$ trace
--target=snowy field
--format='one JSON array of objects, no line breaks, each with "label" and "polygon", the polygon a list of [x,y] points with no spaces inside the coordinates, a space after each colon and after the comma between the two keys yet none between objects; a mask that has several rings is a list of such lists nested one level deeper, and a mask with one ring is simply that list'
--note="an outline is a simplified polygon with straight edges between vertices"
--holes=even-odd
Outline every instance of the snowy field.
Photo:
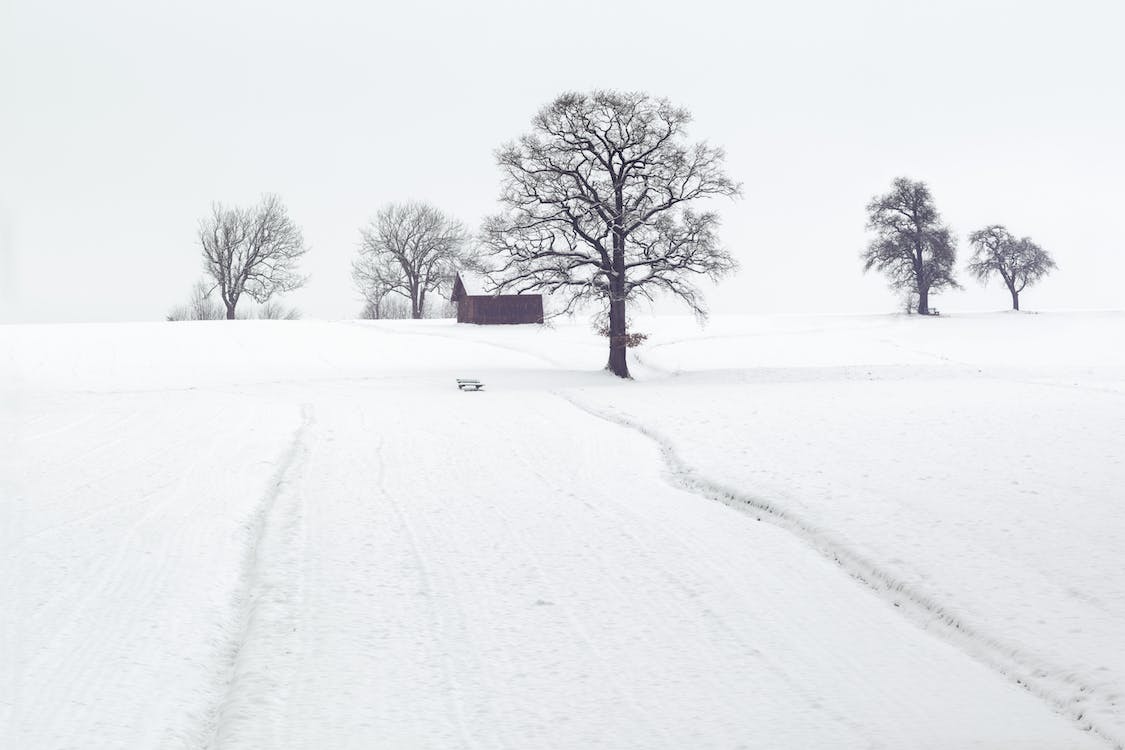
[{"label": "snowy field", "polygon": [[[0,327],[0,593],[0,748],[891,748],[1054,750],[1122,747],[1125,733],[1125,313],[948,315],[944,316],[720,317],[703,329],[680,317],[639,321],[652,336],[633,364],[636,381],[622,383],[600,371],[605,345],[584,326],[481,328],[443,322],[239,322]],[[456,377],[478,377],[488,384],[481,394],[456,391]]]}]

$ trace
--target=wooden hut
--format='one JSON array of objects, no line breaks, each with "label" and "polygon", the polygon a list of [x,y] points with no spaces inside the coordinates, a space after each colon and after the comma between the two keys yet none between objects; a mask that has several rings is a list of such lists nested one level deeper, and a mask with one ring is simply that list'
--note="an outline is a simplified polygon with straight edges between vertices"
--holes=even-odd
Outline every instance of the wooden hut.
[{"label": "wooden hut", "polygon": [[485,324],[512,324],[543,323],[544,312],[542,294],[486,294],[481,280],[469,274],[457,273],[450,300],[457,305],[457,322],[462,323]]}]

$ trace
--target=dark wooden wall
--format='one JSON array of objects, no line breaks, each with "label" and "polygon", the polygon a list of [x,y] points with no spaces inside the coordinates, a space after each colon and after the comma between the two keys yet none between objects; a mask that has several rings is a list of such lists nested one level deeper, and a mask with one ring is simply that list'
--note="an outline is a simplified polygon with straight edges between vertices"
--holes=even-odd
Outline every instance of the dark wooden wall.
[{"label": "dark wooden wall", "polygon": [[457,320],[461,323],[488,324],[512,324],[543,323],[543,301],[541,295],[502,295],[498,296],[463,296],[457,303]]}]

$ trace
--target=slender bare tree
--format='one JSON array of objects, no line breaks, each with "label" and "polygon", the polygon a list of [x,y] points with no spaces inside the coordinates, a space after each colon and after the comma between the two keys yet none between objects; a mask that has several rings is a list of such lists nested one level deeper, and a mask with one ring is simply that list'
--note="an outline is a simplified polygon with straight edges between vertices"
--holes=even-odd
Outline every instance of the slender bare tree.
[{"label": "slender bare tree", "polygon": [[300,320],[302,316],[300,310],[291,306],[287,306],[276,300],[272,299],[261,305],[254,313],[254,316],[259,319],[266,320]]},{"label": "slender bare tree", "polygon": [[1002,225],[992,225],[971,234],[969,240],[974,249],[974,254],[968,265],[970,273],[984,283],[991,275],[999,275],[1010,292],[1013,310],[1019,310],[1019,294],[1029,285],[1034,284],[1057,267],[1052,257],[1028,237],[1017,239]]},{"label": "slender bare tree", "polygon": [[173,321],[200,320],[218,320],[224,318],[224,312],[221,306],[210,297],[211,286],[201,278],[193,285],[189,301],[186,305],[179,305],[171,310],[166,316],[166,320]]},{"label": "slender bare tree", "polygon": [[358,258],[353,262],[352,278],[377,316],[384,299],[390,294],[399,294],[411,302],[411,318],[422,318],[425,312],[426,294],[447,286],[457,268],[473,265],[467,232],[462,224],[429,204],[417,202],[391,204],[380,209],[375,218],[361,230],[361,241]]},{"label": "slender bare tree", "polygon": [[[400,266],[392,255],[385,253],[364,252],[361,244],[360,255],[352,262],[352,278],[363,297],[365,303],[362,316],[368,319],[373,319],[410,317],[408,309],[406,315],[401,314],[400,305],[393,305],[394,299],[389,299],[396,281],[400,276]],[[405,305],[405,301],[401,297],[396,299]]]},{"label": "slender bare tree", "polygon": [[641,92],[597,91],[590,93],[565,93],[540,111],[532,121],[532,132],[498,150],[497,159],[503,173],[501,202],[507,210],[484,221],[481,242],[493,261],[491,277],[498,290],[545,291],[556,295],[567,314],[583,301],[595,300],[608,306],[609,356],[607,368],[620,377],[630,377],[625,353],[629,342],[625,307],[631,299],[667,292],[683,300],[699,316],[705,315],[703,298],[691,279],[701,276],[715,280],[735,270],[737,265],[715,234],[720,220],[715,213],[690,210],[692,202],[717,196],[736,197],[741,188],[723,172],[724,152],[705,143],[687,144],[684,139],[691,116],[687,110]]},{"label": "slender bare tree", "polygon": [[193,286],[189,304],[191,319],[196,320],[217,320],[223,318],[223,312],[219,305],[211,298],[209,288],[205,280],[200,279]]},{"label": "slender bare tree", "polygon": [[296,272],[296,261],[307,252],[300,228],[291,220],[278,195],[266,194],[258,205],[248,209],[230,208],[214,203],[211,216],[200,222],[199,237],[203,252],[205,270],[218,290],[228,319],[235,319],[237,305],[242,294],[246,294],[259,304],[264,304],[275,294],[291,291],[303,285],[307,279]]},{"label": "slender bare tree", "polygon": [[405,298],[396,295],[375,301],[370,300],[366,301],[360,313],[360,319],[383,320],[412,319],[410,304]]},{"label": "slender bare tree", "polygon": [[960,288],[953,275],[956,256],[956,240],[949,228],[943,224],[926,183],[902,177],[895,179],[889,193],[873,198],[867,206],[868,220],[867,228],[875,232],[876,236],[862,255],[865,272],[873,268],[886,273],[893,288],[917,294],[917,313],[924,315],[929,314],[929,296],[931,292],[947,287]]}]

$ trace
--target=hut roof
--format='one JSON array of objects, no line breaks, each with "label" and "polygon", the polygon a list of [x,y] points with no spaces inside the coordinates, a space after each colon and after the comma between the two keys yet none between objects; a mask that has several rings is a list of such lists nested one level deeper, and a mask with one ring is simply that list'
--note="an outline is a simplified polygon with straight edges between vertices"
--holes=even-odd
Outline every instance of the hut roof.
[{"label": "hut roof", "polygon": [[456,276],[450,300],[455,302],[464,296],[491,296],[496,293],[487,291],[491,286],[490,282],[483,276],[472,272],[459,271]]}]

